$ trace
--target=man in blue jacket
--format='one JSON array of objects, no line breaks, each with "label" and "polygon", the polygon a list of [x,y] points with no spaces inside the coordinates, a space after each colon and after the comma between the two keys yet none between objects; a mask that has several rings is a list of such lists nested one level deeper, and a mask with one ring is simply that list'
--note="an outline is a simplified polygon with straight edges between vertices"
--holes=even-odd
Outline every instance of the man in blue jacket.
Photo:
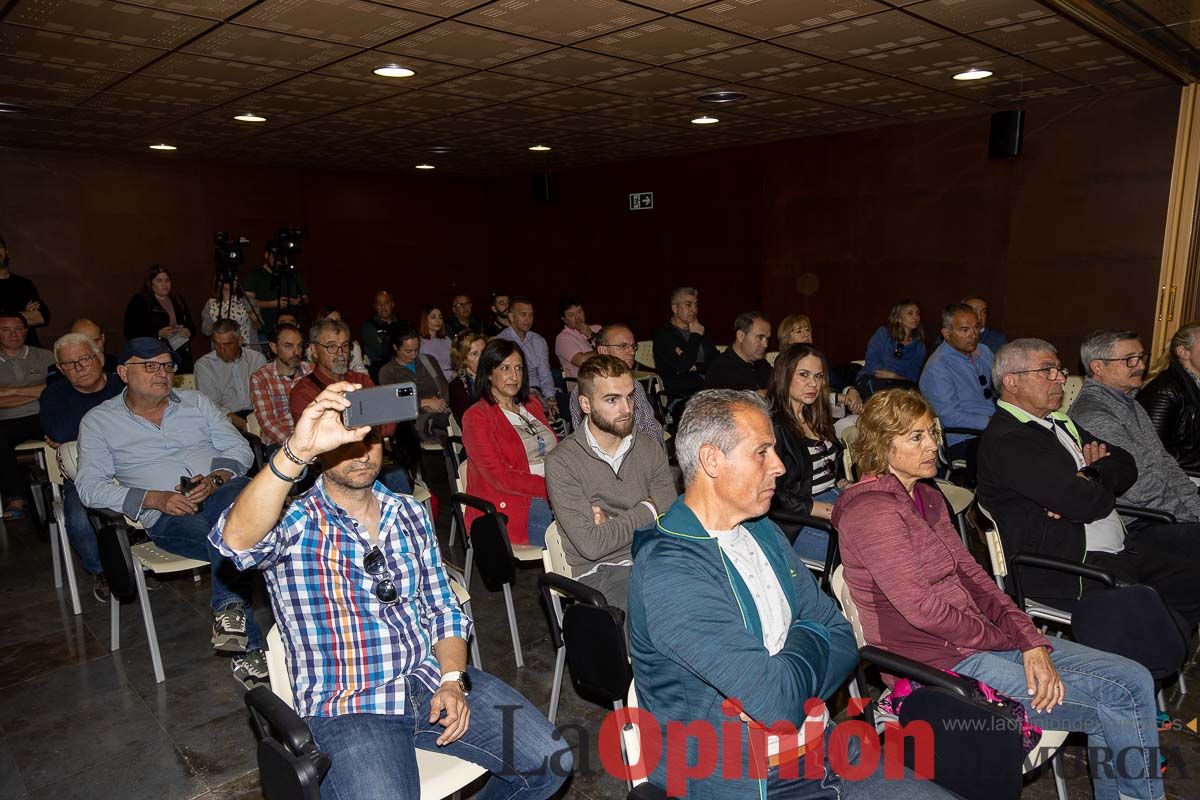
[{"label": "man in blue jacket", "polygon": [[[636,534],[629,597],[629,640],[640,706],[657,720],[665,747],[650,780],[674,796],[708,800],[760,798],[943,798],[949,795],[925,780],[884,781],[878,774],[860,782],[844,781],[832,771],[828,756],[814,767],[800,758],[799,773],[778,766],[805,750],[805,733],[825,730],[829,718],[823,704],[808,702],[829,697],[840,687],[857,662],[857,647],[849,624],[800,562],[777,526],[764,517],[783,467],[775,453],[773,430],[765,403],[753,392],[710,390],[697,393],[688,404],[674,439],[686,489],[655,527]],[[779,728],[780,721],[799,728],[799,737],[767,735],[764,728]]]}]

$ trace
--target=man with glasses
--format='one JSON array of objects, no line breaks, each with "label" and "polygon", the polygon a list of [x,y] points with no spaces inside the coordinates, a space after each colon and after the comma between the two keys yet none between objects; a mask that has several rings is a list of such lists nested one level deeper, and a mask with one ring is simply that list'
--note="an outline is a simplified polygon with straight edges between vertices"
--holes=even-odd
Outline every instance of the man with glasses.
[{"label": "man with glasses", "polygon": [[1121,496],[1122,503],[1167,511],[1181,521],[1200,522],[1200,497],[1195,486],[1174,458],[1165,449],[1145,409],[1133,397],[1143,384],[1149,363],[1147,353],[1136,333],[1131,331],[1098,330],[1086,337],[1081,346],[1081,359],[1088,376],[1071,410],[1071,416],[1105,441],[1130,453],[1136,461],[1137,479]]},{"label": "man with glasses", "polygon": [[[479,797],[518,797],[536,800],[553,796],[572,769],[571,750],[536,707],[503,681],[467,665],[467,642],[474,626],[453,595],[431,519],[414,499],[390,492],[377,480],[383,456],[376,428],[345,429],[341,416],[357,383],[337,382],[326,387],[298,416],[295,431],[212,530],[209,540],[241,568],[264,570],[290,665],[297,713],[306,720],[317,745],[333,763],[322,783],[322,796],[356,800],[420,796],[416,749],[439,752],[477,763],[493,773]],[[287,505],[289,491],[312,463],[320,460],[323,475],[297,502]]]},{"label": "man with glasses", "polygon": [[[106,351],[106,337],[100,326],[88,318],[79,318],[71,326],[69,332],[81,334],[93,341],[103,356],[103,372],[116,375],[116,357]],[[51,385],[65,376],[61,372],[56,365],[50,368],[47,375],[47,386]]]},{"label": "man with glasses", "polygon": [[179,356],[160,340],[140,336],[129,341],[118,360],[118,376],[127,383],[124,391],[90,410],[80,423],[76,483],[82,503],[89,508],[110,509],[142,524],[153,543],[173,554],[211,562],[212,645],[215,650],[234,654],[231,665],[234,675],[249,687],[268,681],[260,633],[251,613],[252,583],[208,542],[208,532],[246,484],[245,474],[252,461],[252,451],[244,438],[206,396],[195,390],[174,390],[171,383],[179,364]]},{"label": "man with glasses", "polygon": [[[633,371],[635,363],[636,341],[632,330],[626,325],[618,323],[604,326],[596,333],[596,351],[600,354],[613,356],[620,359]],[[634,426],[636,430],[648,436],[661,444],[663,440],[663,429],[655,415],[653,407],[641,382],[634,381]],[[569,408],[573,429],[578,430],[581,424],[583,416],[579,399],[579,391],[576,387],[571,390],[569,401]]]},{"label": "man with glasses", "polygon": [[[979,341],[980,321],[975,309],[963,302],[946,305],[942,312],[942,341],[927,361],[919,381],[920,390],[934,408],[942,427],[983,431],[996,409],[992,380],[993,352]],[[945,436],[950,459],[963,459],[967,466],[965,478],[969,486],[975,483],[975,452],[978,446],[978,436],[962,433],[950,433]]]},{"label": "man with glasses", "polygon": [[[40,419],[46,441],[56,450],[61,444],[78,440],[80,422],[88,412],[103,402],[121,393],[124,387],[118,378],[104,368],[104,353],[94,338],[82,333],[68,333],[55,342],[53,350],[59,375],[66,378],[49,384],[40,399]],[[63,485],[64,516],[67,535],[84,569],[94,579],[93,594],[98,602],[107,603],[110,596],[108,584],[101,565],[94,531],[81,501],[74,481],[65,478]]]},{"label": "man with glasses", "polygon": [[[1115,509],[1116,500],[1138,479],[1134,458],[1127,451],[1097,438],[1060,409],[1066,375],[1054,347],[1041,339],[1017,339],[1000,348],[993,366],[993,381],[1001,393],[997,408],[979,442],[977,499],[995,518],[1005,537],[1006,552],[1046,556],[1102,568],[1124,581],[1152,585],[1164,601],[1193,626],[1200,622],[1200,538],[1190,525],[1164,525],[1128,532]],[[1025,568],[1021,574],[1026,595],[1053,605],[1071,602],[1102,584],[1059,571]]]},{"label": "man with glasses", "polygon": [[40,440],[43,434],[39,421],[39,399],[46,387],[47,371],[56,362],[53,354],[47,350],[26,345],[27,323],[19,310],[0,311],[0,493],[4,498],[4,519],[16,519],[22,517],[26,509],[26,486],[19,469],[15,447],[22,442],[32,439]]},{"label": "man with glasses", "polygon": [[[298,420],[303,411],[325,388],[334,383],[346,381],[358,384],[364,388],[376,386],[368,374],[349,370],[350,355],[352,346],[348,326],[341,320],[328,318],[312,324],[309,335],[309,349],[314,370],[294,384],[289,394],[289,404],[293,420]],[[411,484],[403,467],[389,467],[383,471],[382,479],[390,490],[400,493],[411,493]],[[396,425],[392,423],[381,427],[381,435],[388,438],[395,433]]]},{"label": "man with glasses", "polygon": [[481,321],[472,316],[473,303],[467,295],[459,294],[453,298],[451,307],[452,313],[446,323],[447,330],[451,338],[455,337],[464,330],[469,330],[478,333],[483,333],[483,325]]}]

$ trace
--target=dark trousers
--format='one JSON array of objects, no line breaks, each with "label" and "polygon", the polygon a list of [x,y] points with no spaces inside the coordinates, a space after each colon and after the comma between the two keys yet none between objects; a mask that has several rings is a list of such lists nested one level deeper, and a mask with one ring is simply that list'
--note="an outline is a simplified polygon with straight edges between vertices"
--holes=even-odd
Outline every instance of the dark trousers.
[{"label": "dark trousers", "polygon": [[[1088,552],[1085,559],[1088,564],[1106,570],[1125,582],[1146,584],[1156,589],[1167,605],[1194,626],[1200,623],[1200,524],[1157,524],[1135,523],[1129,526],[1124,551],[1116,554]],[[1088,581],[1089,586],[1100,586]]]},{"label": "dark trousers", "polygon": [[951,462],[962,459],[965,463],[965,468],[959,475],[959,481],[962,485],[973,488],[976,484],[976,466],[979,437],[973,436],[948,447],[947,454]]},{"label": "dark trousers", "polygon": [[32,439],[42,440],[43,436],[38,415],[33,415],[11,419],[0,420],[0,491],[6,503],[24,496],[27,486],[21,475],[18,465],[15,447],[22,442]]}]

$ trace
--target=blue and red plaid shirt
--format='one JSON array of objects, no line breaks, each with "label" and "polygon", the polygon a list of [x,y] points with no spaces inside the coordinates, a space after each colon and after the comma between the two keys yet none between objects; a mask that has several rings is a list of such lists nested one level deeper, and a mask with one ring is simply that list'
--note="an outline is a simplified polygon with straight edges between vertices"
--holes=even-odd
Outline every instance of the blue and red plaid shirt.
[{"label": "blue and red plaid shirt", "polygon": [[400,599],[390,606],[379,602],[374,593],[375,580],[362,566],[371,545],[368,532],[330,499],[321,480],[288,507],[279,523],[253,549],[233,551],[222,538],[230,510],[226,511],[210,533],[210,542],[242,570],[257,567],[264,571],[293,682],[296,710],[301,717],[364,713],[401,714],[405,711],[406,679],[414,678],[435,692],[442,672],[432,650],[434,643],[453,636],[468,639],[474,625],[462,611],[450,587],[433,530],[423,506],[410,497],[393,494],[377,482],[372,490],[381,507],[379,543]]}]

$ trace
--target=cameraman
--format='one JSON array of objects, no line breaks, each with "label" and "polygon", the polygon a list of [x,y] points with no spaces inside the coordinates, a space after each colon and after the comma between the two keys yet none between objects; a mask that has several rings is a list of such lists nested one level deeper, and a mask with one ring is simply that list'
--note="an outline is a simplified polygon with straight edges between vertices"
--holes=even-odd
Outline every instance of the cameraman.
[{"label": "cameraman", "polygon": [[246,296],[258,310],[262,318],[263,331],[267,333],[274,329],[280,312],[289,310],[301,316],[309,298],[307,287],[292,266],[278,268],[275,255],[276,241],[271,239],[266,246],[263,266],[247,275],[243,287]]}]

